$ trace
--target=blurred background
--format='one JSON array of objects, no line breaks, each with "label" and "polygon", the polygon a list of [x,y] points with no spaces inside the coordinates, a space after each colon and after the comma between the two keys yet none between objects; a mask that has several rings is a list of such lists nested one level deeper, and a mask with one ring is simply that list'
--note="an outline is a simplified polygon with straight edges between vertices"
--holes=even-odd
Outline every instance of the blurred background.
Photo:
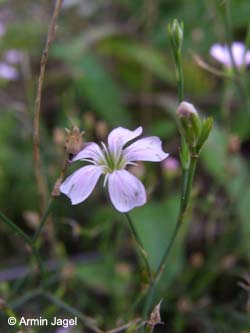
[{"label": "blurred background", "polygon": [[[133,129],[140,125],[144,127],[144,135],[157,135],[164,141],[164,150],[172,155],[160,165],[152,163],[142,164],[132,170],[145,184],[148,195],[148,204],[131,212],[148,254],[151,267],[155,270],[175,225],[178,212],[181,174],[178,154],[180,142],[174,117],[178,99],[175,72],[166,26],[174,17],[183,20],[185,28],[183,51],[183,60],[185,84],[184,93],[185,99],[195,104],[201,115],[214,117],[215,125],[200,158],[187,219],[182,228],[167,264],[154,301],[156,305],[162,297],[162,319],[166,324],[155,327],[155,332],[184,333],[236,333],[250,331],[250,273],[249,269],[250,217],[250,96],[242,92],[236,81],[207,71],[198,64],[194,57],[198,55],[205,63],[222,72],[223,68],[208,53],[214,43],[227,43],[226,1],[218,0],[64,0],[58,23],[55,40],[50,51],[42,99],[41,146],[44,171],[50,191],[60,173],[64,157],[64,128],[76,125],[85,130],[85,140],[105,141],[109,131],[117,125]],[[85,203],[72,207],[69,200],[63,196],[58,199],[51,218],[42,235],[42,255],[49,272],[47,286],[54,294],[96,320],[97,326],[107,330],[139,317],[143,304],[133,307],[138,294],[146,289],[134,243],[124,217],[113,209],[101,183]],[[53,7],[53,1],[43,0],[0,0],[0,209],[28,233],[32,235],[39,220],[39,204],[32,157],[32,126],[35,96],[41,56]],[[0,222],[0,303],[5,304],[18,316],[39,317],[67,316],[65,309],[41,297],[28,299],[27,294],[37,286],[29,251],[20,238]],[[246,42],[249,28],[250,4],[248,0],[232,0],[231,5],[231,36],[233,40]],[[0,318],[0,330],[4,333],[12,332],[6,323],[6,313],[2,310]],[[248,69],[238,74],[248,93],[250,85]],[[78,327],[63,332],[92,332],[79,323]],[[59,333],[59,329],[46,328],[46,332]],[[43,332],[44,328],[33,328],[32,332]],[[126,332],[137,332],[132,327]],[[74,170],[71,166],[68,175]]]}]

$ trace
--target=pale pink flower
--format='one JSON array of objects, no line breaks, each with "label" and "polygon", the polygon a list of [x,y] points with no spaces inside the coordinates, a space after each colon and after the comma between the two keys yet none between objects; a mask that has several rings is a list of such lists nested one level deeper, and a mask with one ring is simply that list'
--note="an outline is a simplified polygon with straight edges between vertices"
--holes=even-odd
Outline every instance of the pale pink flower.
[{"label": "pale pink flower", "polygon": [[164,170],[169,171],[175,171],[179,170],[180,166],[180,164],[178,160],[179,159],[177,159],[173,157],[170,157],[162,161],[162,166]]},{"label": "pale pink flower", "polygon": [[118,127],[110,132],[107,146],[103,142],[101,147],[94,143],[87,144],[83,150],[74,157],[73,161],[88,161],[91,164],[81,168],[75,172],[64,181],[60,188],[61,192],[67,195],[70,199],[72,204],[79,204],[88,198],[92,192],[102,174],[105,176],[104,181],[104,187],[107,183],[110,198],[112,203],[117,210],[121,212],[127,212],[136,207],[146,204],[146,192],[144,187],[140,180],[128,171],[125,168],[130,165],[136,165],[134,161],[146,161],[159,162],[168,157],[167,153],[163,152],[161,140],[155,136],[142,138],[127,146],[125,146],[127,143],[142,134],[143,128],[139,127],[133,131],[127,129],[122,127]]},{"label": "pale pink flower", "polygon": [[10,49],[12,50],[8,50],[4,55],[4,57],[5,61],[6,61],[11,64],[17,64],[21,62],[23,58],[23,53],[21,51],[14,49]]},{"label": "pale pink flower", "polygon": [[15,67],[11,66],[4,62],[0,62],[0,78],[2,78],[6,80],[16,80],[18,77],[18,71]]},{"label": "pale pink flower", "polygon": [[[247,65],[246,66],[250,64],[250,50],[247,50],[243,42],[233,42],[231,46],[232,55],[236,66],[240,68],[245,65]],[[230,54],[229,49],[227,45],[215,44],[211,47],[210,52],[211,56],[228,68],[232,68],[233,66],[232,60]]]}]

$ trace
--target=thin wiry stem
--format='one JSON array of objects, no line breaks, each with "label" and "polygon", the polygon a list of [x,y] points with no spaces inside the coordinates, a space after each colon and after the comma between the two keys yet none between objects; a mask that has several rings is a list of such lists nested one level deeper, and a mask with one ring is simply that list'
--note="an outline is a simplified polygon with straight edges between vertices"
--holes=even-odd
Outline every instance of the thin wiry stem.
[{"label": "thin wiry stem", "polygon": [[104,332],[107,333],[116,333],[127,330],[130,328],[135,328],[136,325],[137,329],[140,328],[140,327],[145,325],[146,323],[145,321],[141,321],[141,319],[139,318],[137,319],[136,319],[128,323],[114,329],[112,329],[108,331]]},{"label": "thin wiry stem", "polygon": [[83,314],[78,310],[73,307],[56,296],[50,293],[45,291],[43,294],[46,298],[62,309],[63,309],[69,313],[70,313],[80,319],[83,324],[84,324],[93,331],[97,333],[103,333],[103,331],[94,325],[94,320],[91,318]]},{"label": "thin wiry stem", "polygon": [[212,73],[212,74],[222,78],[224,79],[228,79],[229,80],[234,79],[235,81],[236,77],[232,74],[226,73],[224,71],[220,70],[216,69],[218,68],[213,67],[204,61],[201,56],[195,53],[192,54],[194,60],[198,66],[207,71],[208,72]]},{"label": "thin wiry stem", "polygon": [[[237,91],[238,90],[239,94],[245,101],[246,110],[250,121],[250,102],[249,97],[248,90],[243,79],[240,71],[236,63],[232,49],[233,35],[232,29],[231,14],[231,2],[232,1],[228,0],[226,1],[225,2],[225,19],[226,35],[227,45],[234,75],[237,79],[236,81],[235,79],[236,87]],[[247,43],[249,43],[249,36],[247,36]]]},{"label": "thin wiry stem", "polygon": [[64,179],[65,174],[69,164],[68,159],[68,155],[67,153],[64,159],[63,166],[61,170],[61,172],[59,177],[56,181],[54,185],[53,189],[51,193],[52,197],[56,197],[60,195],[60,187]]},{"label": "thin wiry stem", "polygon": [[[169,242],[166,246],[166,248],[160,261],[153,279],[150,284],[148,289],[146,298],[143,309],[143,319],[147,319],[153,299],[155,292],[156,287],[159,280],[164,270],[166,262],[172,249],[174,243],[178,234],[179,229],[182,224],[189,201],[197,162],[197,154],[192,154],[190,162],[188,167],[183,165],[182,168],[182,182],[181,191],[180,206],[178,218],[176,223],[175,228]],[[176,64],[175,62],[176,67],[178,86],[178,98],[180,104],[183,101],[184,95],[184,81],[182,63],[181,53],[180,50],[175,58]],[[182,137],[181,146],[181,150],[184,150],[185,138]]]},{"label": "thin wiry stem", "polygon": [[0,219],[7,225],[16,233],[28,244],[31,246],[32,246],[32,241],[30,237],[20,228],[14,222],[8,218],[1,212],[0,213]]},{"label": "thin wiry stem", "polygon": [[153,277],[152,278],[152,273],[149,265],[147,252],[145,250],[143,245],[135,228],[132,220],[130,215],[127,213],[125,213],[125,215],[127,219],[130,229],[133,235],[137,245],[139,249],[141,254],[144,261],[148,276],[150,282],[152,281]]},{"label": "thin wiry stem", "polygon": [[38,265],[41,276],[43,278],[45,272],[42,261],[36,242],[39,235],[48,217],[51,207],[50,203],[45,211],[48,194],[46,182],[42,173],[40,150],[40,143],[39,130],[41,107],[41,101],[43,85],[45,74],[46,66],[48,58],[48,53],[52,42],[55,36],[56,24],[57,18],[59,14],[62,3],[62,0],[57,0],[56,3],[48,31],[47,38],[44,50],[42,54],[40,66],[40,71],[38,81],[37,91],[36,95],[34,116],[33,131],[33,152],[34,164],[36,180],[38,187],[39,196],[40,204],[40,208],[41,212],[45,212],[42,218],[39,226],[35,234],[33,239],[28,236],[23,230],[16,225],[16,223],[9,219],[2,213],[0,211],[0,219],[7,225],[16,233],[31,247],[32,253]]},{"label": "thin wiry stem", "polygon": [[152,282],[149,287],[143,312],[143,319],[147,318],[153,299],[155,292],[156,286],[164,270],[166,262],[169,256],[174,243],[178,234],[179,229],[182,224],[185,214],[189,201],[196,167],[197,161],[197,157],[195,156],[191,158],[190,166],[186,173],[182,174],[184,179],[183,184],[186,184],[182,190],[184,195],[181,201],[180,210],[176,225],[170,240],[164,252],[155,274]]},{"label": "thin wiry stem", "polygon": [[178,90],[178,95],[179,103],[183,101],[184,93],[184,82],[183,69],[181,55],[180,50],[177,54],[177,62],[176,67],[177,65],[177,72]]},{"label": "thin wiry stem", "polygon": [[0,211],[0,219],[7,225],[24,240],[24,242],[30,246],[31,250],[35,260],[36,260],[41,277],[42,280],[42,282],[44,277],[45,271],[41,257],[38,249],[33,241],[21,228],[17,226],[17,224],[8,218],[2,213]]},{"label": "thin wiry stem", "polygon": [[34,235],[32,241],[34,243],[36,243],[37,240],[47,219],[51,211],[52,207],[54,203],[54,199],[52,199],[54,198],[50,199],[49,203],[44,213]]},{"label": "thin wiry stem", "polygon": [[42,167],[40,151],[40,144],[39,127],[40,123],[41,103],[42,92],[48,55],[51,44],[55,36],[56,26],[57,19],[59,14],[62,3],[62,0],[57,0],[52,17],[48,31],[46,43],[42,55],[40,65],[40,71],[38,81],[37,91],[36,95],[34,116],[33,129],[33,153],[35,173],[36,180],[38,188],[41,213],[45,209],[48,196],[48,191],[46,181],[44,176],[42,172]]}]

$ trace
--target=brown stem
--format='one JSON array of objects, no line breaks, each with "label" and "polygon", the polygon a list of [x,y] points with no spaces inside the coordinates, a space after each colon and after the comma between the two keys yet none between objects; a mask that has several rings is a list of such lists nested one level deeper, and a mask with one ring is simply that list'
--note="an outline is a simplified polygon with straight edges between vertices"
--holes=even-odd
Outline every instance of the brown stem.
[{"label": "brown stem", "polygon": [[60,187],[64,179],[65,174],[69,163],[68,160],[68,155],[67,153],[64,159],[63,166],[64,167],[62,167],[60,175],[56,181],[51,194],[54,197],[56,197],[60,195]]},{"label": "brown stem", "polygon": [[143,321],[139,318],[137,319],[136,319],[128,323],[114,329],[112,329],[108,331],[104,332],[107,333],[117,333],[125,330],[127,331],[130,327],[134,327],[137,326],[137,328],[138,328],[145,325],[146,323],[147,322]]},{"label": "brown stem", "polygon": [[48,58],[48,53],[52,42],[55,36],[57,18],[59,14],[62,3],[62,0],[57,0],[53,13],[49,27],[45,47],[42,54],[40,65],[40,71],[38,81],[37,91],[36,95],[34,116],[33,129],[33,153],[35,173],[36,180],[38,188],[40,207],[41,212],[43,212],[46,206],[46,203],[48,199],[48,190],[47,186],[46,181],[43,175],[42,170],[40,151],[40,144],[39,129],[41,106],[41,101],[43,85],[45,74],[46,66]]}]

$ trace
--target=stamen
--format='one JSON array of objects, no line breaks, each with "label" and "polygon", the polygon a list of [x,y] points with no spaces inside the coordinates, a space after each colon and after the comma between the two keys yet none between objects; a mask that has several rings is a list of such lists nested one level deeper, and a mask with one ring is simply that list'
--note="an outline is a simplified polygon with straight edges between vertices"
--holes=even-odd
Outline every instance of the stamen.
[{"label": "stamen", "polygon": [[95,165],[96,163],[96,161],[91,159],[85,158],[79,160],[81,161],[88,162]]},{"label": "stamen", "polygon": [[114,156],[115,160],[115,165],[116,165],[120,164],[118,163],[122,161],[122,155],[121,157],[122,151],[122,147],[120,146],[119,145],[117,150],[116,148],[115,157]]},{"label": "stamen", "polygon": [[106,158],[105,159],[106,164],[109,169],[113,170],[115,166],[114,164],[114,160],[113,160],[111,155],[106,145],[102,142],[101,143],[101,144],[104,150]]},{"label": "stamen", "polygon": [[108,149],[107,148],[105,144],[103,143],[105,142],[101,142],[101,144],[107,156],[109,155]]},{"label": "stamen", "polygon": [[138,164],[134,162],[126,162],[126,165],[138,166]]},{"label": "stamen", "polygon": [[103,187],[105,187],[109,176],[108,172],[105,176],[104,180]]}]

